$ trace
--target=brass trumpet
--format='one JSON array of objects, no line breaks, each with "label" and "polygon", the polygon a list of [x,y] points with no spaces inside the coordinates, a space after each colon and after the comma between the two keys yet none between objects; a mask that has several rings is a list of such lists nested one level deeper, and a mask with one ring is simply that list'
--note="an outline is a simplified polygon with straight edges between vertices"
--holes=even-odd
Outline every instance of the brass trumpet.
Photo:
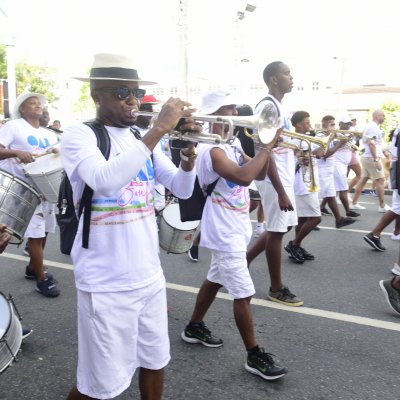
[{"label": "brass trumpet", "polygon": [[[202,132],[198,133],[174,130],[168,133],[171,140],[182,140],[194,142],[198,142],[215,144],[224,143],[231,144],[235,138],[234,131],[234,127],[243,127],[253,129],[257,131],[256,137],[262,144],[268,144],[273,140],[280,125],[280,121],[275,107],[271,104],[267,104],[258,115],[246,116],[226,116],[198,115],[194,114],[189,117],[201,122],[207,122],[211,123],[210,132],[214,123],[222,126],[224,133],[226,130],[226,137],[216,134]],[[136,117],[140,115],[152,117],[153,120],[150,125],[154,124],[154,121],[157,117],[159,113],[155,112],[147,112],[132,110],[132,116]]]},{"label": "brass trumpet", "polygon": [[[307,190],[310,192],[315,192],[319,191],[319,187],[316,183],[314,167],[314,163],[313,162],[315,157],[312,153],[312,148],[311,144],[313,143],[323,148],[325,154],[333,138],[333,134],[323,138],[319,138],[314,136],[310,136],[305,134],[301,134],[296,132],[283,131],[281,136],[289,137],[300,141],[298,147],[300,152],[298,156],[302,170],[303,181],[307,184]],[[306,180],[307,171],[307,167],[309,168],[310,175],[310,179]],[[304,150],[302,146],[302,142],[305,142],[307,145],[307,150]],[[305,163],[306,157],[308,160],[308,167]]]}]

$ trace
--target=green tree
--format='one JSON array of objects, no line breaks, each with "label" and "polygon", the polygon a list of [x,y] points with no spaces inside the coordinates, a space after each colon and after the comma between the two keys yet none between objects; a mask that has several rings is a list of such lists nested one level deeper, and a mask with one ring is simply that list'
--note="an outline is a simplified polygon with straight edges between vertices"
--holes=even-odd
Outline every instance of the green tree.
[{"label": "green tree", "polygon": [[[49,103],[51,103],[57,100],[56,91],[55,93],[56,85],[53,78],[56,71],[55,69],[40,66],[30,65],[25,62],[16,63],[15,69],[16,71],[16,78],[17,86],[16,90],[18,95],[27,90],[40,93],[44,95]],[[0,79],[7,80],[6,46],[4,44],[0,44]]]},{"label": "green tree", "polygon": [[390,131],[398,126],[400,122],[400,104],[392,100],[388,100],[380,106],[382,110],[385,114],[385,121],[381,126],[385,133],[385,138],[388,138]]}]

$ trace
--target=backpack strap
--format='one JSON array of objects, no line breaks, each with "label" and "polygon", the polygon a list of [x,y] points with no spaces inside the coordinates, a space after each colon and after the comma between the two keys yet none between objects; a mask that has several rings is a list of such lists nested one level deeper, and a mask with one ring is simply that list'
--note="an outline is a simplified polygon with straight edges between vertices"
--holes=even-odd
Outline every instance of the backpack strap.
[{"label": "backpack strap", "polygon": [[[86,185],[85,185],[79,207],[78,214],[78,220],[83,213],[83,221],[82,244],[82,248],[88,249],[89,239],[90,222],[91,212],[91,205],[93,194],[93,189]],[[94,120],[87,121],[83,123],[88,126],[92,129],[96,136],[97,140],[97,145],[107,161],[110,154],[111,145],[109,136],[107,131],[105,127],[99,120],[96,119]]]},{"label": "backpack strap", "polygon": [[219,179],[219,178],[212,183],[208,185],[206,191],[205,191],[207,195],[207,196],[211,196],[212,193],[215,188],[217,183]]},{"label": "backpack strap", "polygon": [[263,99],[258,102],[254,109],[257,108],[258,105],[262,102],[266,100],[268,100],[272,102],[275,106],[277,110],[278,114],[278,119],[280,116],[280,109],[278,105],[274,99],[273,100],[272,96],[268,95],[267,96],[263,98]]}]

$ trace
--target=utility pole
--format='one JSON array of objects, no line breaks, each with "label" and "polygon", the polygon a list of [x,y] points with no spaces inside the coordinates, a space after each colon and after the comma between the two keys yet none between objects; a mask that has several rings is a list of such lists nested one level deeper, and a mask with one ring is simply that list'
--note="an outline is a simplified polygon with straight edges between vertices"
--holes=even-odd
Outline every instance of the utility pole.
[{"label": "utility pole", "polygon": [[183,98],[188,99],[189,97],[188,71],[188,37],[187,4],[187,0],[179,0],[180,6],[179,24],[180,26],[180,38],[181,70],[182,90],[182,94]]}]

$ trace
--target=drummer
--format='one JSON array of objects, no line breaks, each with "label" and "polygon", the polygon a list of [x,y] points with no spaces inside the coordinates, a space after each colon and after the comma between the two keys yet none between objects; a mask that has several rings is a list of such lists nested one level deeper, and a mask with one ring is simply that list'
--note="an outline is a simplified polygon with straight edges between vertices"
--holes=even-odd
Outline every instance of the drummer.
[{"label": "drummer", "polygon": [[[19,96],[16,100],[12,120],[4,125],[0,131],[0,168],[30,184],[30,179],[25,176],[22,163],[27,164],[33,162],[36,156],[46,153],[48,149],[57,144],[57,138],[54,132],[40,126],[40,121],[45,103],[45,99],[43,95],[35,93],[26,93]],[[45,232],[50,230],[48,226],[46,230],[46,223],[43,212],[42,202],[37,207],[25,233],[25,238],[31,238],[29,242],[29,251],[30,261],[25,270],[25,278],[36,280],[36,291],[47,297],[55,297],[59,295],[60,291],[52,275],[45,270],[43,263],[43,252],[46,236]],[[48,223],[56,224],[48,219]]]}]

